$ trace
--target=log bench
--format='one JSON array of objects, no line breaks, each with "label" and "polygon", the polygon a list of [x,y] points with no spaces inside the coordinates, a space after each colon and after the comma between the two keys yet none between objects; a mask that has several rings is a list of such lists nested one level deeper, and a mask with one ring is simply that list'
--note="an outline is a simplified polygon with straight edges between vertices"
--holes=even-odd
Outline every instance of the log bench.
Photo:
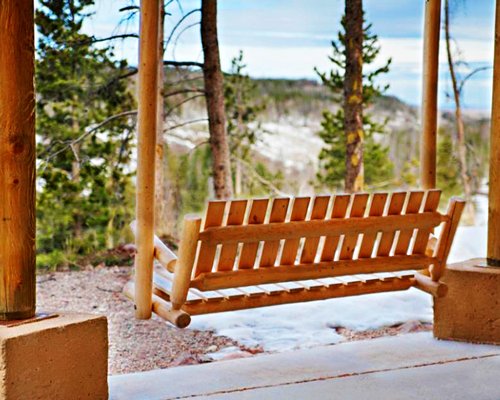
[{"label": "log bench", "polygon": [[[194,315],[373,293],[403,290],[415,287],[439,298],[446,294],[446,286],[440,281],[465,202],[457,198],[452,198],[445,215],[437,211],[441,194],[439,190],[422,191],[324,196],[245,200],[209,201],[203,224],[200,217],[191,215],[185,216],[178,257],[155,236],[154,253],[159,265],[155,270],[153,278],[153,312],[179,327],[186,327]],[[135,282],[131,281],[125,286],[124,293],[133,299]],[[440,226],[439,235],[434,237],[434,229]]]}]

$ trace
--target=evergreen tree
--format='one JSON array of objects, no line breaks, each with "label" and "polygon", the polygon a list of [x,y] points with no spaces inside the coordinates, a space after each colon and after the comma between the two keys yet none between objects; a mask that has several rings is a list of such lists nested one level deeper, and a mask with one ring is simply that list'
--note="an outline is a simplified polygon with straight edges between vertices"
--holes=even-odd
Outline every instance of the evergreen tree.
[{"label": "evergreen tree", "polygon": [[[344,104],[342,99],[346,69],[346,20],[343,16],[341,23],[342,28],[339,32],[337,40],[332,41],[333,55],[328,57],[335,67],[328,73],[322,73],[315,69],[323,84],[331,89],[333,100],[340,104],[339,109],[334,113],[328,110],[324,110],[319,135],[327,145],[319,153],[319,164],[320,170],[317,175],[318,185],[333,189],[343,189],[346,173],[346,156],[347,140],[345,132]],[[385,124],[376,123],[368,113],[364,112],[362,116],[364,143],[364,179],[366,184],[370,186],[380,186],[390,182],[393,176],[393,165],[389,158],[389,149],[378,142],[376,136],[385,133]],[[380,86],[375,83],[377,77],[388,72],[391,61],[390,58],[383,66],[371,71],[366,72],[366,67],[363,71],[362,103],[365,110],[371,105],[375,98],[379,97],[387,90],[388,86]],[[371,25],[364,20],[362,54],[363,64],[368,66],[374,62],[380,51],[377,35],[371,34]]]},{"label": "evergreen tree", "polygon": [[231,169],[234,175],[234,191],[236,196],[240,196],[244,193],[250,195],[269,193],[269,185],[280,188],[283,178],[281,172],[273,173],[266,168],[264,164],[252,162],[252,148],[259,139],[260,124],[258,120],[258,115],[266,109],[266,103],[259,94],[258,84],[250,78],[244,71],[246,67],[243,61],[243,52],[241,51],[232,61],[230,73],[225,78],[225,107],[227,119],[227,130],[231,160]]},{"label": "evergreen tree", "polygon": [[113,247],[119,237],[120,228],[130,219],[132,213],[129,163],[134,122],[130,117],[111,117],[129,112],[135,108],[133,97],[127,87],[127,82],[118,78],[127,68],[125,61],[115,61],[112,48],[108,46],[95,47],[92,37],[81,32],[84,19],[91,15],[88,10],[94,4],[94,0],[40,0],[36,15],[36,23],[40,35],[37,48],[36,76],[37,84],[37,126],[39,163],[37,187],[38,252],[63,251],[69,259],[72,254],[83,254],[104,246]]}]

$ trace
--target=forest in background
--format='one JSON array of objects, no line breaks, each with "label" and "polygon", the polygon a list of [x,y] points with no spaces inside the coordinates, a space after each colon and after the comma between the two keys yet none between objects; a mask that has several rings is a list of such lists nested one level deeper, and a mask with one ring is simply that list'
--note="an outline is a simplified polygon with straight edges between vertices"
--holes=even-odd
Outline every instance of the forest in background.
[{"label": "forest in background", "polygon": [[[37,47],[37,132],[38,158],[37,197],[37,264],[39,268],[78,267],[101,261],[113,264],[122,260],[117,248],[131,241],[128,225],[134,217],[136,154],[136,69],[113,56],[113,40],[106,41],[82,33],[82,25],[92,8],[93,0],[41,0],[36,19],[40,37]],[[337,69],[318,73],[318,81],[274,79],[253,79],[246,74],[244,56],[242,52],[223,76],[223,97],[229,154],[230,180],[233,197],[297,195],[344,191],[345,155],[342,89],[344,77]],[[166,61],[163,69],[163,126],[158,169],[161,180],[157,200],[161,206],[156,233],[174,243],[178,234],[178,223],[186,212],[202,212],[207,199],[215,197],[213,159],[207,115],[207,85],[199,66]],[[366,133],[364,180],[364,190],[387,190],[418,188],[419,150],[419,110],[383,93],[385,89],[377,86],[371,73],[366,84],[373,89],[370,98],[364,98],[363,127]],[[460,145],[456,132],[456,112],[441,112],[438,145],[438,187],[444,190],[444,200],[453,195],[464,195]],[[489,123],[487,119],[461,113],[468,183],[472,194],[479,191],[487,170]],[[367,65],[377,56],[377,37],[371,33],[368,24],[363,32],[370,46],[364,58]],[[345,27],[332,46],[331,63],[342,64]],[[288,146],[301,148],[304,153],[284,158]],[[136,40],[137,34],[132,33],[124,40]],[[134,13],[138,9],[131,6],[126,12]]]}]

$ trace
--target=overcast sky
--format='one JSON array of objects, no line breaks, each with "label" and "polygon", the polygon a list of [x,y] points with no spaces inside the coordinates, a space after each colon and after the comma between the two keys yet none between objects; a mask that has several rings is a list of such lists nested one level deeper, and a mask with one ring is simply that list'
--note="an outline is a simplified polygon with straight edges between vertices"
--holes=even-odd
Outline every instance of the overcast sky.
[{"label": "overcast sky", "polygon": [[[331,67],[327,58],[331,51],[330,41],[336,36],[345,0],[219,0],[219,37],[223,69],[228,70],[232,59],[242,49],[248,73],[254,77],[315,78],[314,67],[324,72]],[[391,86],[388,92],[412,104],[420,104],[422,52],[423,11],[425,0],[364,0],[367,18],[373,25],[372,31],[379,35],[381,48],[380,63],[392,56],[393,62],[391,70],[385,79]],[[493,56],[494,0],[452,0],[452,31],[460,50],[460,59],[468,63],[473,68],[491,65]],[[137,31],[138,19],[133,20],[128,24],[119,24],[124,15],[117,10],[131,0],[96,0],[96,13],[84,27],[87,32],[98,36]],[[202,61],[202,57],[198,26],[189,27],[179,38],[175,34],[166,54],[169,59]],[[491,71],[486,71],[476,75],[465,87],[464,104],[469,109],[488,110],[491,100]],[[173,14],[166,19],[166,37],[182,15],[200,6],[200,0],[182,0],[171,2],[167,10]],[[116,55],[127,58],[132,65],[137,65],[137,39],[131,39],[116,45]],[[445,96],[450,87],[443,44],[441,50],[441,107],[448,107],[452,105]],[[176,33],[199,21],[199,12],[186,19]],[[467,74],[467,67],[460,67],[462,74]]]}]

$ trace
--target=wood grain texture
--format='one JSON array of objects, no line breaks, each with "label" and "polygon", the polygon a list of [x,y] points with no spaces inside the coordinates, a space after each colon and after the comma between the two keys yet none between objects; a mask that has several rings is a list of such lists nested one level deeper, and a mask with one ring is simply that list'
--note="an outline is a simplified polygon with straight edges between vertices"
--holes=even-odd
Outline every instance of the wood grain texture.
[{"label": "wood grain texture", "polygon": [[423,269],[436,262],[435,258],[419,255],[407,256],[409,255],[369,259],[348,260],[294,265],[292,269],[287,265],[264,269],[257,269],[241,271],[234,271],[215,273],[210,273],[201,275],[191,282],[191,286],[202,291],[271,283],[275,284],[302,280],[317,279],[349,275],[401,271],[412,269]]},{"label": "wood grain texture", "polygon": [[139,65],[138,78],[139,83],[138,104],[138,126],[136,207],[137,229],[136,241],[137,253],[135,260],[135,284],[136,319],[150,319],[152,310],[152,292],[154,248],[155,176],[156,133],[157,129],[157,90],[158,76],[157,67],[159,48],[158,37],[159,21],[159,7],[156,0],[145,0],[141,3],[140,16]]},{"label": "wood grain texture", "polygon": [[[360,194],[355,194],[352,202],[352,206],[349,215],[349,219],[356,218],[362,218],[364,215],[369,195],[365,193],[358,193]],[[358,239],[358,234],[347,233],[344,237],[340,253],[340,260],[345,260],[352,259],[354,252]],[[351,219],[350,224],[355,224],[358,222]]]},{"label": "wood grain texture", "polygon": [[[369,216],[382,216],[384,211],[388,195],[387,193],[375,193],[372,197],[369,212]],[[372,254],[377,234],[378,233],[367,233],[363,235],[358,258],[370,258]]]},{"label": "wood grain texture", "polygon": [[[432,230],[426,229],[420,229],[417,233],[413,247],[411,251],[412,254],[425,254],[427,246]],[[424,203],[423,212],[432,212],[436,211],[439,205],[441,194],[440,190],[435,189],[427,191],[426,196]]]},{"label": "wood grain texture", "polygon": [[[407,196],[407,192],[396,192],[391,195],[391,197],[388,210],[387,215],[391,216],[396,215],[400,215],[404,205]],[[389,255],[394,241],[396,230],[391,232],[386,232],[382,233],[377,251],[377,256],[385,256]]]},{"label": "wood grain texture", "polygon": [[[318,248],[320,236],[316,237],[310,237],[305,239],[304,247],[303,247],[300,260],[301,263],[309,263],[314,262]],[[314,200],[313,207],[311,213],[310,220],[322,220],[325,218],[330,200],[330,196],[317,196]]]},{"label": "wood grain texture", "polygon": [[0,43],[0,319],[4,320],[34,317],[35,312],[35,103],[34,80],[34,8],[32,0],[1,0],[0,5],[0,25],[2,32]]},{"label": "wood grain texture", "polygon": [[[340,219],[345,218],[351,199],[351,195],[337,195],[335,197],[330,219]],[[326,236],[321,256],[321,261],[331,261],[334,259],[335,253],[339,243],[340,235]]]},{"label": "wood grain texture", "polygon": [[[199,274],[211,271],[212,269],[217,248],[216,244],[203,242],[200,245],[197,262],[195,269],[195,276],[199,275]],[[211,201],[208,205],[204,225],[204,229],[221,226],[223,221],[224,213],[226,205],[226,201]]]},{"label": "wood grain texture", "polygon": [[[300,242],[300,237],[295,238],[291,238],[286,240],[284,244],[280,260],[280,265],[293,265],[295,262]],[[294,199],[294,200],[290,221],[304,221],[306,217],[309,204],[310,200],[310,197],[298,197]]]},{"label": "wood grain texture", "polygon": [[[395,250],[395,255],[407,254],[409,245],[415,229],[401,229],[399,233],[397,244]],[[405,210],[405,215],[417,214],[420,209],[424,195],[424,191],[414,191],[410,193],[409,198]]]},{"label": "wood grain texture", "polygon": [[424,189],[430,189],[435,188],[436,182],[436,157],[438,100],[439,53],[440,29],[441,0],[426,0],[425,5],[424,40],[423,69],[423,81],[422,104],[421,109],[422,129],[420,151],[421,183]]},{"label": "wood grain texture", "polygon": [[[230,243],[222,245],[220,256],[217,267],[217,271],[225,271],[232,270],[234,265],[237,254],[238,248],[238,243]],[[248,201],[246,200],[232,200],[230,204],[228,217],[226,225],[228,226],[241,225],[243,224]]]},{"label": "wood grain texture", "polygon": [[[252,204],[248,219],[248,225],[258,225],[263,224],[265,219],[268,205],[269,201],[268,199],[254,199]],[[251,243],[245,243],[242,248],[241,255],[240,254],[238,269],[248,269],[253,268],[255,261],[259,244],[259,242],[255,242]]]},{"label": "wood grain texture", "polygon": [[[273,241],[268,241],[264,242],[262,254],[260,260],[259,267],[269,267],[274,266],[277,256],[279,248],[280,242],[278,239]],[[273,200],[269,222],[270,223],[277,223],[285,221],[290,200],[289,198],[278,198]]]}]

